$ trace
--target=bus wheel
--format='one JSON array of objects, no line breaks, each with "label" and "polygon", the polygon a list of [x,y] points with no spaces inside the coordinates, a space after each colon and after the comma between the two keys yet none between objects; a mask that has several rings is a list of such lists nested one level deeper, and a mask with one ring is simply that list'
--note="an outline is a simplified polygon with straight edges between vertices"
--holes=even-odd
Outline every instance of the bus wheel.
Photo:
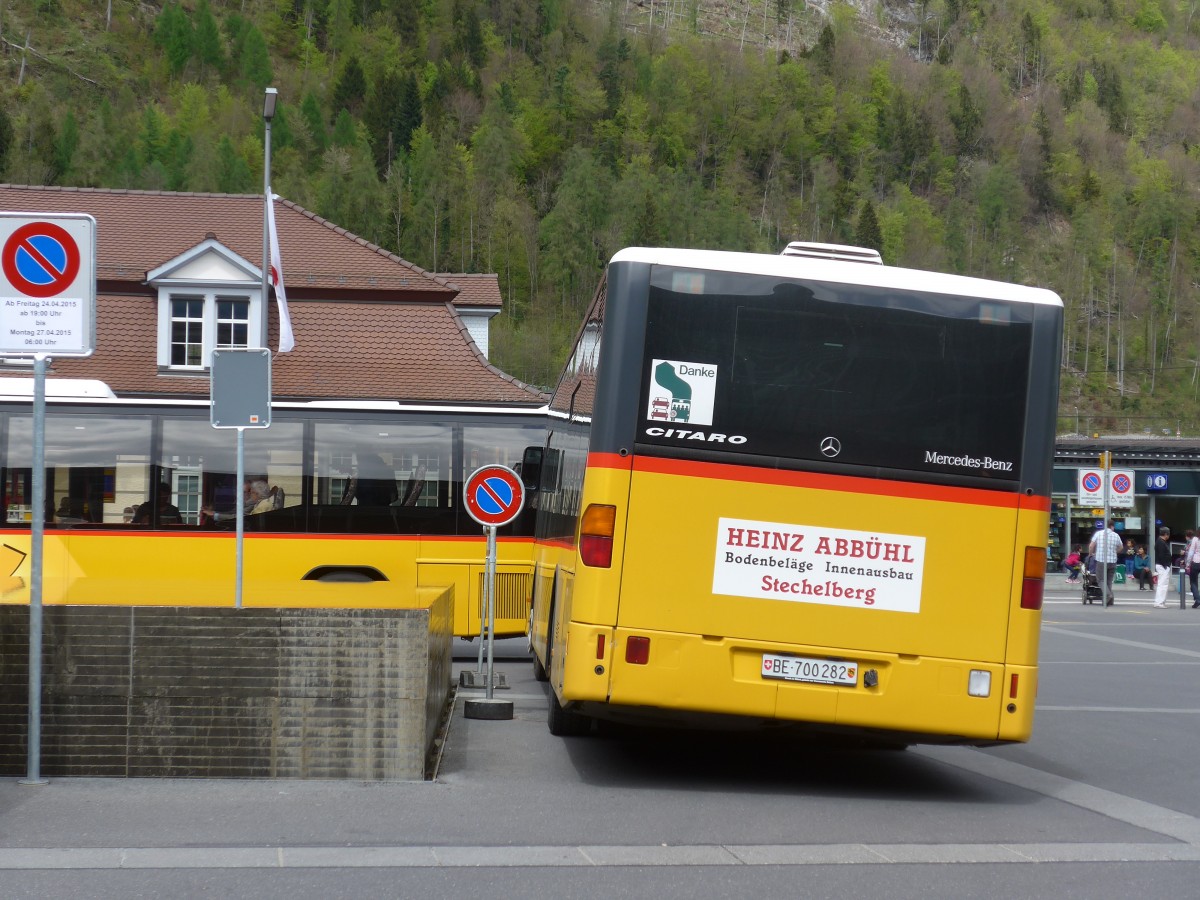
[{"label": "bus wheel", "polygon": [[589,734],[591,730],[592,722],[591,718],[576,712],[563,709],[552,686],[548,692],[549,707],[547,721],[549,731],[552,735],[565,737],[582,736]]}]

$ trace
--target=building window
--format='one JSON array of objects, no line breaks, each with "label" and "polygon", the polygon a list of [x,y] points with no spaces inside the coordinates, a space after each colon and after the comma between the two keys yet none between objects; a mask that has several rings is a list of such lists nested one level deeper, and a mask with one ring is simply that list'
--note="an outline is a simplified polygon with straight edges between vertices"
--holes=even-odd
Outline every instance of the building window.
[{"label": "building window", "polygon": [[258,298],[212,293],[169,293],[165,291],[160,294],[159,365],[165,368],[201,370],[208,368],[213,349],[244,348],[257,345],[259,328],[254,318]]},{"label": "building window", "polygon": [[218,297],[216,305],[217,309],[217,323],[216,348],[248,348],[249,308],[249,300]]},{"label": "building window", "polygon": [[171,339],[170,362],[171,366],[202,366],[203,336],[203,320],[204,300],[199,298],[178,298],[171,301]]}]

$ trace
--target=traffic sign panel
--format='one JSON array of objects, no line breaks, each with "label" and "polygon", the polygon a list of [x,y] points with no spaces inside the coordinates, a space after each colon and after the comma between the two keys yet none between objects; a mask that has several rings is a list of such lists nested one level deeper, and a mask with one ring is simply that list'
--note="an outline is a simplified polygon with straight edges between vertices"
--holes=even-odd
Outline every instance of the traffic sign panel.
[{"label": "traffic sign panel", "polygon": [[95,331],[95,218],[84,214],[34,214],[0,213],[0,355],[33,356],[40,354],[59,356],[87,356],[93,352]]},{"label": "traffic sign panel", "polygon": [[32,297],[48,297],[68,291],[79,271],[81,256],[79,248],[73,237],[56,223],[41,221],[26,224],[15,230],[5,243],[0,260],[5,277],[19,292]]},{"label": "traffic sign panel", "polygon": [[509,524],[520,514],[524,503],[524,488],[518,475],[509,467],[498,465],[484,465],[471,474],[464,485],[465,505],[469,515],[481,525],[497,527]]}]

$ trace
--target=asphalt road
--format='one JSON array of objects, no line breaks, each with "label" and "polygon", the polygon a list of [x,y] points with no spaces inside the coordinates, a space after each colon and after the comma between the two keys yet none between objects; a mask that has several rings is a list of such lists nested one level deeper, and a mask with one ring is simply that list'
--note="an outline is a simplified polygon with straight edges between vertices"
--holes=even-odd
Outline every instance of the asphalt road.
[{"label": "asphalt road", "polygon": [[[1151,609],[1148,594],[1125,588],[1114,607],[1082,606],[1079,589],[1052,579],[1044,617],[1040,698],[1033,739],[1026,745],[987,749],[919,747],[896,753],[816,746],[780,736],[621,732],[567,740],[552,737],[545,728],[545,688],[533,680],[522,641],[499,642],[495,658],[510,687],[494,693],[515,703],[511,722],[464,719],[461,692],[436,782],[393,784],[309,782],[60,779],[40,788],[0,780],[0,893],[1,897],[434,897],[467,891],[495,897],[738,897],[756,893],[793,897],[929,897],[1182,898],[1200,894],[1200,784],[1195,761],[1200,722],[1200,609]],[[456,668],[475,668],[475,645],[455,644]]]}]

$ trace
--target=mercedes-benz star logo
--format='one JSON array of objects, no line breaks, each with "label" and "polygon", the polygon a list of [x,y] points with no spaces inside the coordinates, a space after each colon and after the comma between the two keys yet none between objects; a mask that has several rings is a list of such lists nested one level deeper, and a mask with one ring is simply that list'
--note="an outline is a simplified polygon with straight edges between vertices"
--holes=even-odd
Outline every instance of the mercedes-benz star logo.
[{"label": "mercedes-benz star logo", "polygon": [[830,436],[823,439],[820,444],[820,450],[824,456],[831,458],[838,456],[841,451],[841,443],[837,438]]}]

